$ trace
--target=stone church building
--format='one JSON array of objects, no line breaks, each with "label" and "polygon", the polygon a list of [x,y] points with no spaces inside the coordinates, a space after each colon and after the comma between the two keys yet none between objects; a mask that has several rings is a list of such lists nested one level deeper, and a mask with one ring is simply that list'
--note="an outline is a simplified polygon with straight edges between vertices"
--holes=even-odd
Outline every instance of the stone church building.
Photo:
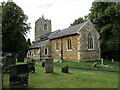
[{"label": "stone church building", "polygon": [[27,57],[32,58],[38,60],[44,60],[45,58],[52,57],[55,62],[57,61],[64,60],[76,61],[80,62],[83,61],[98,60],[101,58],[100,51],[100,43],[99,39],[100,35],[99,34],[93,25],[90,20],[87,21],[74,26],[72,26],[62,30],[57,30],[53,32],[52,33],[51,26],[51,20],[45,19],[42,15],[42,19],[41,16],[35,23],[35,40],[32,46],[30,46],[27,55]]}]

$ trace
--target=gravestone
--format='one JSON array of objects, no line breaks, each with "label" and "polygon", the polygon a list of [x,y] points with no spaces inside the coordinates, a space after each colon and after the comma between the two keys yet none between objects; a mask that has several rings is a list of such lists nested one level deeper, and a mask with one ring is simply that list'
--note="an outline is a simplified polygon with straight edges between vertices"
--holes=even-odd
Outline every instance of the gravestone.
[{"label": "gravestone", "polygon": [[69,68],[68,66],[63,66],[62,69],[63,74],[64,73],[68,73],[69,71],[68,72]]},{"label": "gravestone", "polygon": [[29,73],[35,73],[35,66],[34,62],[28,62],[28,65]]},{"label": "gravestone", "polygon": [[24,62],[25,53],[22,51],[21,50],[18,54],[17,62]]},{"label": "gravestone", "polygon": [[20,65],[15,65],[10,67],[10,75],[9,80],[10,84],[10,88],[26,88],[28,85],[28,75],[29,77],[28,68],[28,64],[18,64]]},{"label": "gravestone", "polygon": [[101,58],[101,65],[105,65],[103,63],[103,58]]},{"label": "gravestone", "polygon": [[94,64],[93,62],[92,68],[96,68],[97,66],[97,62],[95,62]]},{"label": "gravestone", "polygon": [[27,61],[28,65],[29,73],[35,73],[35,60],[33,59],[29,60],[31,61]]},{"label": "gravestone", "polygon": [[113,58],[112,61],[113,62],[114,62]]},{"label": "gravestone", "polygon": [[43,59],[42,63],[42,67],[45,67],[45,61]]},{"label": "gravestone", "polygon": [[48,73],[53,73],[53,59],[45,59],[45,72]]},{"label": "gravestone", "polygon": [[4,73],[9,73],[9,70],[11,65],[15,65],[16,63],[16,58],[11,54],[7,54],[2,60],[3,67],[2,65],[3,74]]}]

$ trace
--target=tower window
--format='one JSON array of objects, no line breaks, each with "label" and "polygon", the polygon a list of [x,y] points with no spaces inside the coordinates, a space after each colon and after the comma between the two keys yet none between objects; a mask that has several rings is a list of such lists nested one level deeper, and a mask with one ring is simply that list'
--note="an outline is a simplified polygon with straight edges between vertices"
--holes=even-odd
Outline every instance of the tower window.
[{"label": "tower window", "polygon": [[44,54],[47,55],[48,55],[48,48],[45,48],[44,50]]},{"label": "tower window", "polygon": [[56,51],[60,50],[59,49],[59,44],[57,39],[56,41]]},{"label": "tower window", "polygon": [[88,49],[93,49],[93,37],[91,33],[91,31],[88,35]]},{"label": "tower window", "polygon": [[47,24],[44,25],[44,30],[47,30]]},{"label": "tower window", "polygon": [[67,39],[67,48],[68,50],[72,50],[72,43],[71,39]]}]

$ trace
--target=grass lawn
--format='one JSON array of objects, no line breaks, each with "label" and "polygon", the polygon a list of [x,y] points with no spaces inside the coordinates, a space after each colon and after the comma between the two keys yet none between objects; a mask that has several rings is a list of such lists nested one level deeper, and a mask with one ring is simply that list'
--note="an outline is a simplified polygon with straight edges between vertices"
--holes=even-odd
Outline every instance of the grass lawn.
[{"label": "grass lawn", "polygon": [[[65,74],[67,73],[62,73],[60,68],[54,68],[54,73],[50,74],[46,74],[45,71],[45,69],[41,67],[41,64],[37,62],[36,65],[36,73],[29,74],[29,88],[118,88],[118,75],[114,74],[95,73],[95,72],[78,71],[77,71],[70,70],[69,72],[71,73]],[[4,88],[9,88],[9,74],[4,74]]]},{"label": "grass lawn", "polygon": [[[69,66],[71,68],[79,69],[92,70],[97,70],[104,71],[117,72],[119,71],[118,66],[118,62],[120,65],[120,62],[116,61],[112,62],[112,61],[105,60],[107,61],[104,60],[104,64],[107,65],[109,65],[109,67],[106,67],[101,65],[101,61],[99,60],[93,61],[81,62],[77,62],[64,60],[62,63],[58,62],[55,62],[54,65],[61,66]],[[98,66],[97,64],[97,68],[92,68],[93,63],[94,63],[97,62]]]}]

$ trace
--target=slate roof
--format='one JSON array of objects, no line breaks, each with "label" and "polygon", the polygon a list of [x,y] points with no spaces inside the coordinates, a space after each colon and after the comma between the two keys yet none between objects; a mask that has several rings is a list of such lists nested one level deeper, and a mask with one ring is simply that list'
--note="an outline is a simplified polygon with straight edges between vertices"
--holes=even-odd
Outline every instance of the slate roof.
[{"label": "slate roof", "polygon": [[77,25],[73,26],[72,26],[68,28],[62,30],[57,33],[56,35],[51,38],[52,39],[54,39],[66,36],[77,34],[78,30],[87,22],[84,22]]},{"label": "slate roof", "polygon": [[40,41],[42,41],[53,38],[60,30],[55,30],[57,31],[51,32],[40,37]]},{"label": "slate roof", "polygon": [[68,28],[62,30],[58,30],[53,32],[51,32],[40,37],[40,41],[39,41],[35,43],[31,46],[30,45],[29,49],[33,49],[38,48],[42,46],[44,46],[48,44],[49,44],[49,40],[47,39],[54,39],[63,37],[71,35],[77,34],[78,30],[87,22],[84,22],[77,25],[73,26],[72,26]]},{"label": "slate roof", "polygon": [[50,39],[60,31],[61,30],[56,30],[58,31],[51,32],[40,37],[40,41],[36,42],[31,46],[30,45],[29,49],[33,49],[38,48],[42,46],[44,46],[48,44],[49,44],[49,40],[47,39]]},{"label": "slate roof", "polygon": [[29,47],[29,49],[33,49],[38,48],[42,46],[44,46],[48,44],[49,44],[49,40],[44,40],[46,41],[42,41],[34,43],[33,45]]}]

